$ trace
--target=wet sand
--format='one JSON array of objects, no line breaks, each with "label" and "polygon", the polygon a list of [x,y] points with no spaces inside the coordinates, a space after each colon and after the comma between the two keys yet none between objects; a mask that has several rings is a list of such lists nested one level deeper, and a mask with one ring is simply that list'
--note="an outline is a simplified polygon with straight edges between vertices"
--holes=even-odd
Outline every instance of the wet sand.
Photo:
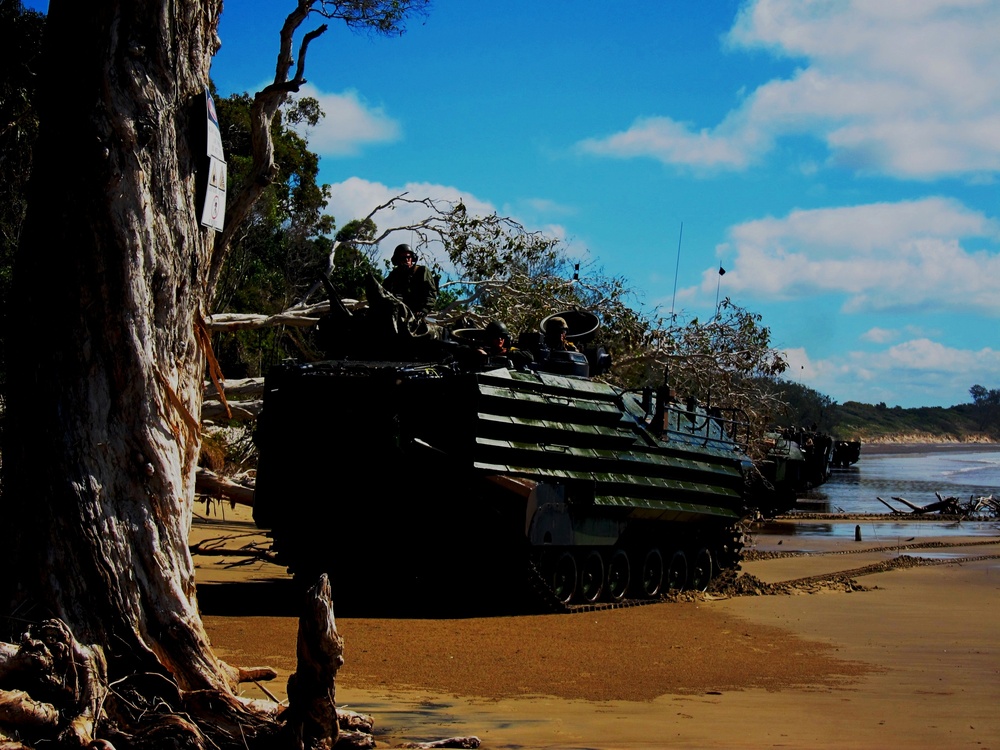
[{"label": "wet sand", "polygon": [[[795,588],[793,594],[731,597],[700,595],[684,601],[574,615],[436,620],[337,618],[346,643],[345,664],[338,676],[337,704],[374,715],[379,746],[473,734],[482,738],[484,748],[815,747],[819,748],[942,747],[1000,748],[1000,626],[1000,530],[990,536],[942,538],[952,547],[940,551],[888,549],[877,543],[783,535],[761,537],[757,546],[765,553],[809,548],[810,554],[744,562],[744,571],[765,583],[860,569],[908,554],[936,557],[935,564],[856,577],[864,592],[824,583]],[[246,557],[236,554],[229,557],[196,557],[204,619],[218,654],[230,663],[246,666],[266,664],[279,669],[279,678],[266,687],[280,699],[294,663],[296,623],[293,596],[281,569],[262,563],[225,567]],[[225,508],[226,520],[215,514],[196,524],[194,539],[254,533],[246,511]],[[248,684],[245,694],[261,698],[260,689]],[[223,542],[234,549],[252,536]]]}]

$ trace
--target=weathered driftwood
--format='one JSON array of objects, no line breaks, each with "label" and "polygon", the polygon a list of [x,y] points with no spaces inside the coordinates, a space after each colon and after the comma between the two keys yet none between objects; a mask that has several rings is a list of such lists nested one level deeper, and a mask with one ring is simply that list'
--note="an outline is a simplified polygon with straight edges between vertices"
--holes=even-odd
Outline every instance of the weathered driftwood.
[{"label": "weathered driftwood", "polygon": [[322,302],[316,304],[289,309],[275,315],[227,313],[212,315],[206,321],[206,326],[211,332],[224,331],[230,332],[241,330],[262,328],[283,325],[299,327],[307,327],[315,325],[323,314],[329,311],[329,302]]},{"label": "weathered driftwood", "polygon": [[[943,498],[936,493],[939,500],[923,506],[919,506],[899,496],[892,496],[891,499],[903,504],[908,508],[910,513],[917,515],[936,512],[952,515],[960,515],[964,512],[959,503],[958,499],[953,497]],[[896,508],[880,497],[876,498],[894,513],[900,513],[905,512]]]},{"label": "weathered driftwood", "polygon": [[[259,414],[262,404],[261,399],[247,399],[247,397],[259,396],[263,395],[263,378],[227,379],[222,378],[221,369],[213,358],[212,379],[204,384],[201,418],[205,423],[220,420],[244,422],[256,419]],[[243,400],[231,400],[238,397]]]},{"label": "weathered driftwood", "polygon": [[371,734],[374,732],[374,720],[372,716],[353,711],[337,708],[338,723],[341,730]]},{"label": "weathered driftwood", "polygon": [[336,675],[343,662],[343,640],[337,630],[333,611],[331,587],[327,575],[323,574],[307,594],[304,610],[299,620],[297,651],[297,670],[288,680],[289,707],[283,716],[289,734],[298,748],[332,748],[340,733],[335,701]]},{"label": "weathered driftwood", "polygon": [[[1000,503],[992,495],[984,497],[970,497],[969,501],[964,503],[954,496],[943,497],[939,492],[935,492],[936,501],[922,506],[911,502],[901,496],[892,496],[892,500],[902,503],[908,508],[911,514],[920,515],[927,513],[938,513],[965,517],[982,512],[997,514],[1000,510]],[[875,498],[893,512],[899,514],[904,512],[880,497]]]},{"label": "weathered driftwood", "polygon": [[2,684],[4,679],[5,671],[8,668],[11,658],[15,656],[19,648],[14,644],[0,642],[0,684]]},{"label": "weathered driftwood", "polygon": [[936,512],[948,514],[960,514],[962,511],[958,498],[954,497],[943,498],[939,493],[935,493],[937,501],[923,506],[919,506],[906,500],[905,498],[893,496],[892,499],[902,503],[912,510],[912,512],[919,514]]},{"label": "weathered driftwood", "polygon": [[203,401],[202,416],[202,421],[215,421],[222,420],[240,422],[250,421],[258,417],[262,407],[262,400],[229,401],[225,404],[218,400]]},{"label": "weathered driftwood", "polygon": [[455,737],[436,741],[416,743],[404,743],[396,746],[402,748],[425,750],[440,748],[458,748],[471,749],[480,748],[480,738],[473,736],[468,737]]},{"label": "weathered driftwood", "polygon": [[[0,750],[33,750],[30,747],[5,735],[1,730],[0,732]],[[95,750],[106,750],[104,747],[98,748],[95,745]],[[114,750],[113,746],[110,750]]]},{"label": "weathered driftwood", "polygon": [[196,477],[196,492],[200,495],[208,495],[215,498],[227,500],[234,504],[239,504],[253,507],[254,487],[237,483],[210,470],[203,467],[198,467]]},{"label": "weathered driftwood", "polygon": [[[223,379],[220,383],[227,397],[236,397],[259,396],[263,394],[264,382],[264,378],[243,378],[241,379]],[[214,397],[217,392],[216,383],[208,382],[204,384],[203,398],[208,399]]]},{"label": "weathered driftwood", "polygon": [[[229,693],[213,690],[187,691],[183,696],[184,713],[193,720],[200,731],[209,741],[205,743],[206,748],[213,747],[230,747],[237,746],[241,739],[250,747],[266,745],[265,739],[280,736],[280,716],[277,722],[271,715],[254,710],[244,702]],[[255,744],[255,740],[259,741],[260,745]]]},{"label": "weathered driftwood", "polygon": [[900,513],[900,511],[894,507],[889,503],[879,496],[875,496],[877,500],[884,505],[893,513]]},{"label": "weathered driftwood", "polygon": [[0,725],[6,725],[33,730],[47,730],[50,734],[58,724],[59,712],[51,703],[36,701],[25,691],[17,690],[0,690]]},{"label": "weathered driftwood", "polygon": [[970,497],[970,503],[973,512],[986,512],[995,515],[1000,515],[1000,500],[992,494],[988,496],[974,497]]},{"label": "weathered driftwood", "polygon": [[272,667],[241,667],[237,668],[237,678],[239,683],[243,683],[265,681],[273,680],[277,677],[277,673]]},{"label": "weathered driftwood", "polygon": [[[238,547],[225,546],[227,542],[243,537],[254,536],[251,534],[238,534],[209,538],[190,546],[190,551],[192,555],[223,557],[239,559],[227,563],[226,567],[232,568],[251,564],[259,561],[279,564],[273,551],[268,543],[253,541]],[[232,670],[231,681],[234,685],[242,682],[255,681],[255,678],[241,679],[240,670]]]}]

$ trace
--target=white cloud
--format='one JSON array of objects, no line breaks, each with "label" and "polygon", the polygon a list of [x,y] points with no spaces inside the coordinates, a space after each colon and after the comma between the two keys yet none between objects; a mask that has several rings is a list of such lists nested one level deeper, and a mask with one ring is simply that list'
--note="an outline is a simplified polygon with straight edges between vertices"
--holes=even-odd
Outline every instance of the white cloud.
[{"label": "white cloud", "polygon": [[[996,289],[996,279],[1000,278],[1000,253],[996,252],[1000,231],[997,221],[950,199],[934,197],[921,200],[824,209],[794,211],[783,218],[770,217],[738,225],[730,229],[730,241],[719,251],[727,256],[725,284],[728,294],[768,300],[793,299],[825,294],[846,294],[843,312],[904,311],[919,309],[923,312],[952,310],[1000,316],[1000,296]],[[717,269],[705,269],[700,286],[703,295],[716,292]]]},{"label": "white cloud", "polygon": [[580,142],[580,149],[600,155],[623,157],[647,156],[667,163],[710,168],[742,169],[762,158],[781,135],[812,135],[827,145],[833,160],[857,171],[883,173],[906,178],[929,179],[942,176],[983,174],[1000,170],[1000,3],[990,0],[855,0],[849,3],[820,0],[754,0],[742,10],[728,36],[727,45],[734,50],[764,48],[776,55],[803,59],[802,67],[788,79],[768,81],[751,93],[715,127],[696,129],[669,116],[637,119],[627,131]]},{"label": "white cloud", "polygon": [[741,169],[749,165],[755,147],[762,145],[751,137],[748,129],[734,135],[704,130],[693,132],[687,125],[666,117],[649,117],[637,119],[628,130],[602,139],[595,138],[583,140],[578,146],[580,150],[598,155],[622,157],[650,156],[668,164],[679,164],[699,167]]},{"label": "white cloud", "polygon": [[310,149],[321,156],[333,157],[357,155],[366,145],[395,142],[401,138],[401,129],[398,123],[387,115],[380,107],[371,107],[361,100],[357,92],[349,90],[339,94],[322,92],[307,83],[300,91],[301,95],[316,98],[325,115],[315,127],[302,127],[299,132],[308,139]]},{"label": "white cloud", "polygon": [[524,202],[531,210],[541,214],[574,215],[578,212],[575,207],[559,203],[551,199],[543,198],[527,198]]},{"label": "white cloud", "polygon": [[1000,368],[1000,350],[988,348],[978,350],[958,349],[925,338],[909,340],[873,353],[856,351],[822,360],[811,360],[804,349],[790,349],[785,353],[790,365],[787,377],[840,400],[847,399],[871,403],[883,402],[908,407],[931,405],[951,405],[969,402],[968,390],[973,383],[993,383]]},{"label": "white cloud", "polygon": [[895,339],[899,336],[899,331],[877,327],[873,327],[864,333],[860,338],[864,341],[880,344],[887,343]]}]

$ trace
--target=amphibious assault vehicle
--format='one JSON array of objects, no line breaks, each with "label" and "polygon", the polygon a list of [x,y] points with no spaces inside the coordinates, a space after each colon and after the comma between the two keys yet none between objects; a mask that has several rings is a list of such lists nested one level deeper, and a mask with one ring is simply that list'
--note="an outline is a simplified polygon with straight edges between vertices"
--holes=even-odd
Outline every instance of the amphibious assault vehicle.
[{"label": "amphibious assault vehicle", "polygon": [[[329,572],[338,602],[363,601],[369,606],[428,607],[434,611],[549,607],[656,598],[669,589],[704,589],[717,572],[737,567],[742,547],[740,522],[751,509],[751,464],[733,436],[734,424],[714,408],[669,402],[665,390],[630,393],[589,378],[590,372],[607,364],[603,351],[547,351],[536,338],[530,362],[502,357],[468,363],[469,332],[463,341],[412,338],[392,359],[345,356],[341,346],[330,347],[336,358],[316,363],[285,362],[267,373],[263,408],[257,433],[259,459],[253,518],[270,531],[278,558],[307,580],[322,571]],[[594,315],[575,311],[563,313],[580,341],[597,326]]]},{"label": "amphibious assault vehicle", "polygon": [[842,468],[846,468],[858,462],[860,458],[861,450],[861,442],[856,440],[854,441],[841,441],[834,442],[831,464],[835,467]]}]

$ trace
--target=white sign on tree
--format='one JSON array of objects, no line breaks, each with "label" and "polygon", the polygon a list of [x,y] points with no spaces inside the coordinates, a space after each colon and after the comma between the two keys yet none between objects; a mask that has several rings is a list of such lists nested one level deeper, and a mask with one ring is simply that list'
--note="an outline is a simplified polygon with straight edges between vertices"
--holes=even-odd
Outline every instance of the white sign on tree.
[{"label": "white sign on tree", "polygon": [[214,101],[206,88],[205,94],[207,121],[207,132],[208,180],[201,217],[201,224],[221,231],[223,227],[226,203],[227,165],[225,161],[220,128]]}]

